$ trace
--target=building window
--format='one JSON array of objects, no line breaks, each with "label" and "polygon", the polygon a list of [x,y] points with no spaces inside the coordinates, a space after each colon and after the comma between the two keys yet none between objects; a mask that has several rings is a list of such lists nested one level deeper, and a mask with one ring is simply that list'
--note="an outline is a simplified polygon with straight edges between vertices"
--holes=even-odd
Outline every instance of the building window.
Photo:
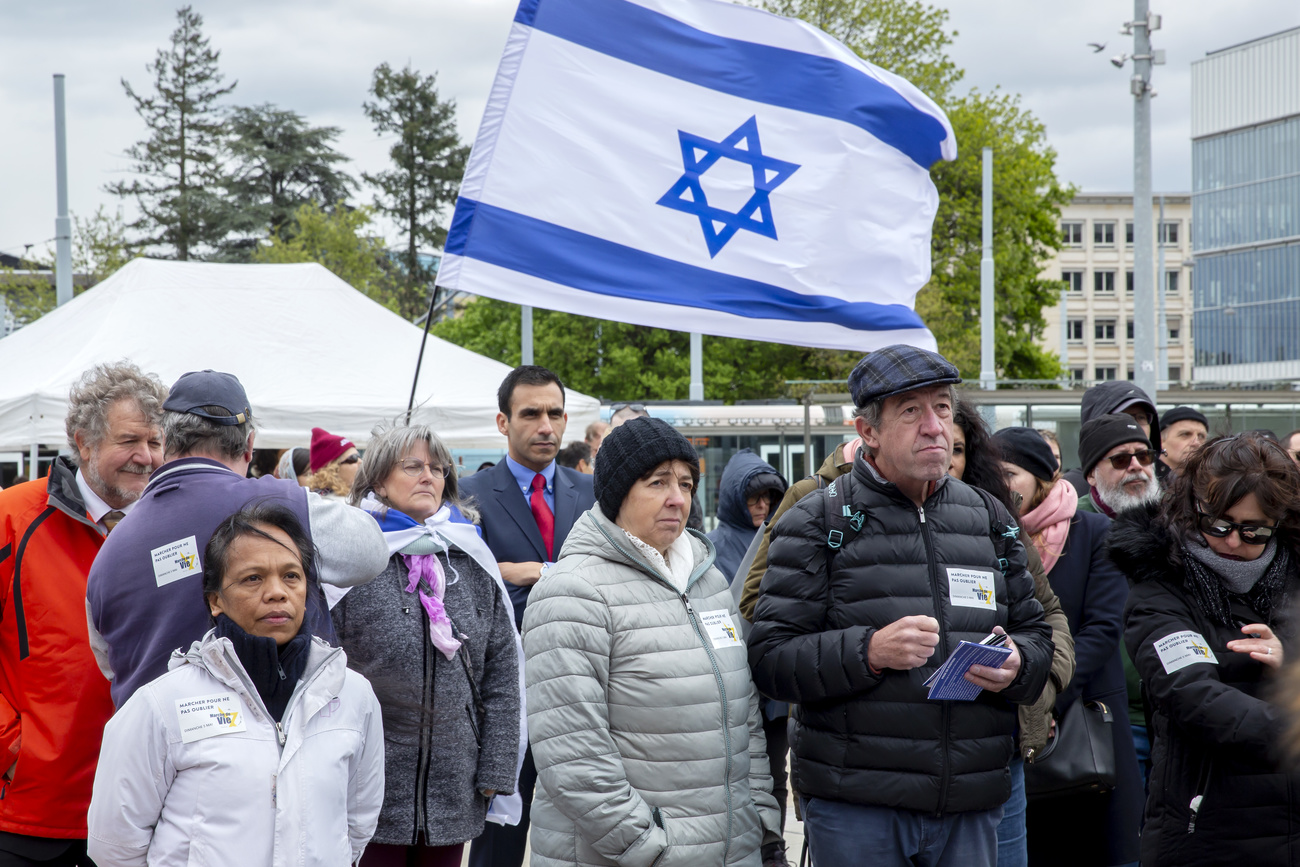
[{"label": "building window", "polygon": [[1132,342],[1135,338],[1135,325],[1134,320],[1130,319],[1126,321],[1126,339]]},{"label": "building window", "polygon": [[1094,221],[1094,246],[1115,246],[1115,223],[1112,221]]},{"label": "building window", "polygon": [[1094,337],[1096,341],[1107,342],[1115,342],[1115,320],[1107,319],[1099,319],[1094,322]]},{"label": "building window", "polygon": [[1168,337],[1169,341],[1176,341],[1180,340],[1181,322],[1177,319],[1172,319],[1167,321]]},{"label": "building window", "polygon": [[1074,292],[1082,292],[1083,288],[1084,271],[1062,271],[1062,279],[1066,284],[1067,291]]},{"label": "building window", "polygon": [[1115,271],[1107,271],[1099,270],[1094,272],[1094,292],[1099,293],[1113,293],[1115,290]]},{"label": "building window", "polygon": [[1130,220],[1131,221],[1125,221],[1125,244],[1131,247],[1134,243],[1134,236],[1135,232],[1134,227],[1134,222]]},{"label": "building window", "polygon": [[1125,280],[1126,292],[1131,293],[1134,291],[1135,281],[1135,275],[1133,270],[1127,270]]},{"label": "building window", "polygon": [[1127,381],[1135,381],[1135,372],[1131,367],[1127,373]]},{"label": "building window", "polygon": [[1070,368],[1070,376],[1072,381],[1082,383],[1085,378],[1085,368],[1079,367]]},{"label": "building window", "polygon": [[1063,244],[1066,246],[1078,247],[1082,246],[1083,226],[1083,222],[1063,222],[1061,225],[1062,230]]},{"label": "building window", "polygon": [[1096,367],[1094,370],[1094,380],[1099,381],[1110,381],[1116,379],[1117,367]]},{"label": "building window", "polygon": [[1182,365],[1169,365],[1167,372],[1167,378],[1172,383],[1177,383],[1181,381],[1182,377]]},{"label": "building window", "polygon": [[1071,319],[1067,321],[1067,341],[1072,342],[1082,342],[1084,338],[1084,319]]},{"label": "building window", "polygon": [[1160,224],[1160,232],[1159,243],[1163,245],[1176,246],[1179,244],[1179,221],[1166,221]]},{"label": "building window", "polygon": [[1165,273],[1165,289],[1167,293],[1176,294],[1179,292],[1179,280],[1180,272],[1177,270],[1167,270]]}]

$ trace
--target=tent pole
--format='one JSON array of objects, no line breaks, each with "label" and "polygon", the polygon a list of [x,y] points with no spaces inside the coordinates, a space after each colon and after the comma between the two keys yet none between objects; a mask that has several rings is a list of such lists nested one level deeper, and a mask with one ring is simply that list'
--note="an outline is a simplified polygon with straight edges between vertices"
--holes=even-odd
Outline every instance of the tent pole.
[{"label": "tent pole", "polygon": [[406,425],[410,425],[420,370],[430,328],[437,294],[436,288],[431,290],[429,310],[426,314],[422,338],[416,364],[405,420]]},{"label": "tent pole", "polygon": [[30,448],[29,467],[27,476],[29,481],[39,477],[39,443],[31,443]]}]

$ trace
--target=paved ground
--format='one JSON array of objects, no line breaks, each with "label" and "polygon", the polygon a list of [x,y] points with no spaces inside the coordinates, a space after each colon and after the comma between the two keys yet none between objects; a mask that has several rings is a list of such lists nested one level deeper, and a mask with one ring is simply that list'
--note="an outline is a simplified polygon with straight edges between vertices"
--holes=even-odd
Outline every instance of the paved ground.
[{"label": "paved ground", "polygon": [[[804,841],[803,832],[803,824],[796,817],[792,801],[788,806],[785,834],[787,845],[788,859],[792,865],[797,865]],[[465,855],[462,861],[462,867],[467,867],[469,846],[465,847]],[[527,854],[525,860],[525,867],[529,864]]]}]

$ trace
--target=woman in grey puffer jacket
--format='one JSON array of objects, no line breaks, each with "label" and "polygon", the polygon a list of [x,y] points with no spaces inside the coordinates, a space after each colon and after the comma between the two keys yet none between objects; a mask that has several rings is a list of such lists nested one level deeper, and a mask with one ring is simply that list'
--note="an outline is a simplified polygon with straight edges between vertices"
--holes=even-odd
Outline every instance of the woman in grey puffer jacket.
[{"label": "woman in grey puffer jacket", "polygon": [[702,865],[759,867],[761,843],[776,839],[780,813],[774,799],[755,691],[738,631],[739,617],[724,577],[714,566],[714,547],[701,533],[683,532],[692,492],[699,479],[699,459],[687,440],[661,420],[640,417],[614,430],[604,439],[594,481],[598,504],[582,516],[568,536],[559,560],[534,587],[523,619],[529,726],[538,779],[532,810],[532,867],[627,865],[631,867],[680,867]]}]

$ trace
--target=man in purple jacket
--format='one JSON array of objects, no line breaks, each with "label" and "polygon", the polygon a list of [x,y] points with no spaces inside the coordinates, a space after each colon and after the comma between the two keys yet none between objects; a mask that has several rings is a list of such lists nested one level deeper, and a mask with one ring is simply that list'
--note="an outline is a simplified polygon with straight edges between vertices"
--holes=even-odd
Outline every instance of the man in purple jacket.
[{"label": "man in purple jacket", "polygon": [[[91,644],[102,671],[112,682],[112,698],[119,709],[136,689],[166,672],[171,653],[201,638],[212,624],[201,594],[203,552],[219,522],[253,500],[278,500],[291,508],[311,535],[319,556],[314,568],[318,581],[338,586],[354,586],[372,580],[387,566],[388,548],[376,521],[363,511],[305,490],[294,481],[269,477],[245,478],[253,453],[253,419],[243,387],[234,375],[209,370],[186,373],[175,383],[164,406],[165,463],[156,471],[129,516],[119,523],[95,559],[88,578],[86,602]],[[319,587],[308,602],[307,618],[315,634],[335,644],[334,630]]]}]

